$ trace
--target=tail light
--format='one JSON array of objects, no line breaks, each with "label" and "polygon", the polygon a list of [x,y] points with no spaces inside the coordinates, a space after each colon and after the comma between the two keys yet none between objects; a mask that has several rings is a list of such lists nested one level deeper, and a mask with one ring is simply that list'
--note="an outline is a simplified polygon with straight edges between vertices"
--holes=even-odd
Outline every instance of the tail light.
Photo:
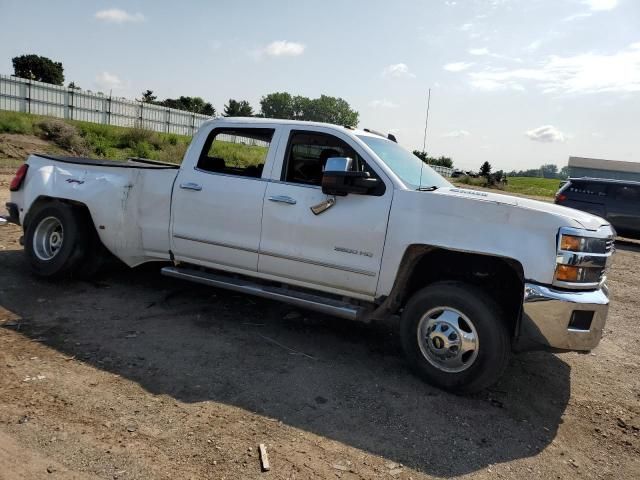
[{"label": "tail light", "polygon": [[556,197],[556,202],[562,202],[566,200],[567,199],[566,195],[562,194],[557,194]]},{"label": "tail light", "polygon": [[10,184],[10,191],[14,192],[20,190],[26,176],[28,168],[28,164],[25,163],[18,168],[15,175]]}]

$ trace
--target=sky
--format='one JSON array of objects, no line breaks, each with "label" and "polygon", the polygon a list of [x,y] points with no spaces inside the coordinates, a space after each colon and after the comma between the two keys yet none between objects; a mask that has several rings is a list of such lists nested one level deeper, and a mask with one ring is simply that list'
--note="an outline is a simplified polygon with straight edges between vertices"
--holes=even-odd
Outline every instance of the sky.
[{"label": "sky", "polygon": [[343,98],[360,113],[359,127],[394,133],[404,147],[422,150],[429,87],[431,99],[426,148],[430,155],[452,157],[457,168],[477,170],[486,159],[497,170],[536,168],[547,162],[565,166],[570,155],[640,162],[640,0],[408,0],[236,1],[94,0],[0,0],[0,74],[13,74],[12,57],[30,52],[63,62],[66,82],[73,81],[82,88],[137,99],[143,90],[152,89],[160,99],[185,95],[202,96],[220,112],[229,98],[248,100],[257,111],[261,96],[278,90],[311,97],[324,94]]}]

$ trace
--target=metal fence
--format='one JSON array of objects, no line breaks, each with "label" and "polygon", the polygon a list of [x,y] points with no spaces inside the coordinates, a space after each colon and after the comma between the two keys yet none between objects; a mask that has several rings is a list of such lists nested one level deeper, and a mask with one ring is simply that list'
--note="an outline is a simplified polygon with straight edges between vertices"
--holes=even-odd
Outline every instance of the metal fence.
[{"label": "metal fence", "polygon": [[93,92],[69,88],[0,74],[0,110],[5,110],[51,116],[68,119],[126,127],[138,126],[155,131],[185,135],[193,135],[203,122],[212,118],[204,115],[145,103]]},{"label": "metal fence", "polygon": [[452,171],[453,173],[453,169],[448,167],[434,165],[430,165],[430,167],[436,171],[436,172],[445,177],[451,177]]}]

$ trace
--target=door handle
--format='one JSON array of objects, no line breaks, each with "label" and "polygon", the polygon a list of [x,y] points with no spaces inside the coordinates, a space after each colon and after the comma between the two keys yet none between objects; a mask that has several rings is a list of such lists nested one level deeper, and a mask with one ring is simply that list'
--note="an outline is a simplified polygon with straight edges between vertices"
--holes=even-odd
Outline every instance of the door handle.
[{"label": "door handle", "polygon": [[268,198],[270,201],[284,203],[292,205],[294,205],[297,203],[296,200],[288,196],[282,195],[274,195],[276,196],[271,196]]},{"label": "door handle", "polygon": [[202,186],[196,183],[192,182],[188,182],[180,184],[180,188],[190,190],[196,191],[200,191],[202,190]]}]

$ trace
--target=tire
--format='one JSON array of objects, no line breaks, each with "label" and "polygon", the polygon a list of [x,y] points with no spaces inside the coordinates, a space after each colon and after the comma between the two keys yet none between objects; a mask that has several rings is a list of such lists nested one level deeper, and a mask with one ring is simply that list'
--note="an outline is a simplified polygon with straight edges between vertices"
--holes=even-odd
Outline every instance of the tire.
[{"label": "tire", "polygon": [[460,282],[437,282],[415,293],[408,302],[402,314],[400,328],[401,339],[404,353],[413,370],[430,384],[457,394],[469,394],[478,392],[494,384],[501,376],[508,364],[511,349],[509,333],[500,308],[488,295],[475,286]]},{"label": "tire", "polygon": [[72,276],[86,256],[89,239],[89,231],[80,211],[67,204],[58,201],[54,201],[42,205],[32,214],[25,231],[25,253],[32,272],[39,277],[53,279]]}]

